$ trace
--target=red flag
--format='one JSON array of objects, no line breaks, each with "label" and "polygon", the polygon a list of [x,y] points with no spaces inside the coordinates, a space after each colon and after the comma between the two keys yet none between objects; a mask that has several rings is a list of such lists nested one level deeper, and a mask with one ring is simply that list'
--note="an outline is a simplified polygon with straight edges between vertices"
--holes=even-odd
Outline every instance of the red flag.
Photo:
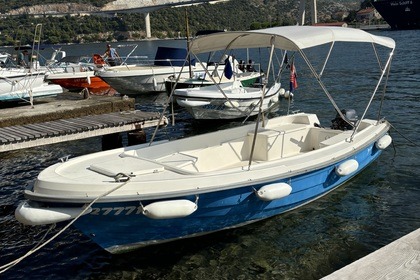
[{"label": "red flag", "polygon": [[292,62],[290,68],[290,92],[291,92],[298,87],[297,81],[297,77],[296,70],[294,64],[294,62]]}]

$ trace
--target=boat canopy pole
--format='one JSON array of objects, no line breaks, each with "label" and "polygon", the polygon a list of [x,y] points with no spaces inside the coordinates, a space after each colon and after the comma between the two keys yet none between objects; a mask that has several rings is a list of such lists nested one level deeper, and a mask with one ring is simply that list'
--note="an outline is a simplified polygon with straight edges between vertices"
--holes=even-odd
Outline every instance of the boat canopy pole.
[{"label": "boat canopy pole", "polygon": [[[124,60],[124,61],[121,62],[121,65],[126,63],[129,58],[133,52],[137,49],[138,45],[134,45],[134,46],[132,50],[128,53]],[[133,46],[133,45],[120,45],[117,47],[124,47]]]},{"label": "boat canopy pole", "polygon": [[[217,82],[214,78],[209,72],[207,68],[206,68],[198,57],[194,55],[197,60],[198,60],[200,64],[203,68],[206,74],[208,74],[211,80],[217,88],[222,94],[232,107],[233,108],[238,111],[242,113],[246,113],[246,111],[243,111],[234,105],[230,99],[223,90],[220,85],[220,82]],[[221,56],[223,57],[226,53],[226,52]]]},{"label": "boat canopy pole", "polygon": [[343,114],[334,100],[325,86],[321,79],[321,77],[316,71],[311,63],[305,54],[300,48],[299,51],[299,52],[306,63],[319,84],[337,112],[344,121],[353,127],[354,127],[354,124],[353,124],[347,120],[347,119]]},{"label": "boat canopy pole", "polygon": [[392,60],[393,56],[394,48],[391,52],[387,61],[384,69],[382,70],[381,75],[373,93],[369,101],[361,118],[356,125],[356,126],[353,133],[353,135],[359,126],[360,126],[361,120],[363,120],[372,102],[381,83],[385,74],[388,72],[389,72],[391,60]]},{"label": "boat canopy pole", "polygon": [[321,77],[325,69],[326,65],[329,60],[330,55],[334,46],[334,43],[336,42],[332,42],[332,43],[329,50],[326,58],[324,62],[324,64],[319,74],[320,78]]},{"label": "boat canopy pole", "polygon": [[372,45],[372,47],[374,51],[378,64],[382,72],[384,69],[382,68],[381,61],[378,54],[375,46],[373,42]]},{"label": "boat canopy pole", "polygon": [[[264,113],[263,115],[262,109],[262,105],[264,98],[267,86],[267,83],[264,83],[259,107],[259,111],[256,124],[255,127],[251,149],[250,156],[248,164],[248,170],[250,170],[252,161],[253,159],[253,155],[255,147],[257,134],[260,120],[260,117],[262,117],[263,127],[265,126]],[[267,77],[268,77],[270,73],[270,69],[272,64],[272,60],[274,51],[274,44],[275,38],[273,35],[271,38],[271,45],[269,61],[267,68]]]},{"label": "boat canopy pole", "polygon": [[[274,83],[279,82],[280,82],[281,78],[281,74],[283,70],[284,62],[287,51],[285,51],[285,52],[282,56],[282,61],[280,62],[278,58],[278,56],[276,52],[273,53],[273,55],[276,59],[278,64],[279,64],[279,70],[277,76],[274,75],[274,63],[272,62],[273,79]],[[260,105],[261,101],[261,98],[256,105],[252,108],[251,112],[253,111],[255,107]],[[247,121],[250,116],[249,113],[248,116],[242,121],[242,125],[243,124]]]},{"label": "boat canopy pole", "polygon": [[[234,105],[230,99],[223,90],[220,86],[220,85],[209,72],[207,68],[207,67],[204,66],[202,62],[199,58],[195,53],[192,53],[194,56],[198,61],[202,67],[204,69],[205,73],[209,75],[209,77],[215,85],[232,107],[233,108],[241,113],[247,113],[247,112],[240,109],[236,106]],[[226,54],[227,56],[227,51],[229,48],[237,39],[247,35],[242,35],[233,39],[228,45],[225,49],[222,55],[223,58]]]},{"label": "boat canopy pole", "polygon": [[188,52],[187,60],[188,58],[189,73],[189,77],[192,78],[192,72],[191,63],[189,47],[190,40],[189,35],[189,28],[188,15],[187,8],[185,8],[185,14],[186,30],[187,48],[188,49],[187,54]]},{"label": "boat canopy pole", "polygon": [[285,63],[285,59],[287,55],[287,51],[284,51],[283,55],[282,53],[282,58],[281,62],[278,61],[278,57],[276,53],[276,56],[277,62],[279,65],[279,70],[277,76],[280,81],[281,77],[281,73],[282,73],[284,69],[283,68]]},{"label": "boat canopy pole", "polygon": [[381,118],[381,115],[382,107],[384,100],[385,92],[386,94],[387,85],[389,77],[391,63],[390,63],[388,68],[387,70],[386,79],[385,77],[385,82],[382,94],[380,106],[378,112],[378,122]]},{"label": "boat canopy pole", "polygon": [[[171,89],[171,92],[167,99],[161,114],[160,115],[158,124],[155,129],[149,142],[149,146],[152,144],[159,128],[160,124],[162,121],[164,117],[164,113],[165,113],[170,103],[172,103],[171,100],[177,84],[183,72],[184,67],[186,62],[189,57],[190,53],[188,52],[187,56],[184,61],[184,63],[181,68],[180,72],[179,72],[174,85]],[[173,106],[172,107],[172,125],[174,125],[174,121],[175,122]]]},{"label": "boat canopy pole", "polygon": [[[275,40],[275,38],[273,35],[271,38],[271,47],[270,51],[269,62],[267,68],[267,78],[268,78],[270,74],[270,70],[273,64],[272,62],[273,60],[273,56],[275,48],[274,44]],[[262,107],[265,95],[266,95],[267,87],[268,82],[264,82],[262,91],[261,96],[259,107],[259,111],[262,115],[263,119],[263,127],[265,126],[264,119],[264,115],[262,111]],[[273,71],[274,73],[274,68]]]}]

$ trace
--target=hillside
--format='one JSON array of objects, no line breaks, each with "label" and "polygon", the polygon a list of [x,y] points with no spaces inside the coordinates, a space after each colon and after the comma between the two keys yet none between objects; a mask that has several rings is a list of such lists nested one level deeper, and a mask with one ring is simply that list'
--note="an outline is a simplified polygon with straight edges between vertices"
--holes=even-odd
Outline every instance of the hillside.
[{"label": "hillside", "polygon": [[[43,42],[51,44],[62,43],[79,43],[83,42],[135,40],[143,39],[145,35],[144,14],[119,14],[115,17],[81,16],[49,17],[35,18],[29,14],[43,13],[39,11],[59,11],[63,13],[73,13],[77,11],[92,11],[111,1],[101,0],[87,0],[70,3],[63,0],[47,1],[35,0],[24,3],[14,0],[10,0],[1,7],[1,14],[16,15],[3,17],[0,23],[0,45],[13,45],[19,25],[27,44],[31,39],[33,30],[32,24],[43,23]],[[185,12],[187,10],[191,34],[195,34],[198,30],[213,29],[240,30],[256,29],[271,26],[296,24],[299,6],[299,2],[294,0],[230,0],[230,1],[217,4],[206,4],[182,8],[167,8],[150,13],[152,36],[159,38],[171,38],[185,35]],[[341,0],[342,1],[318,0],[318,18],[320,22],[343,21],[342,13],[357,10],[360,4],[357,0],[353,1]]]}]

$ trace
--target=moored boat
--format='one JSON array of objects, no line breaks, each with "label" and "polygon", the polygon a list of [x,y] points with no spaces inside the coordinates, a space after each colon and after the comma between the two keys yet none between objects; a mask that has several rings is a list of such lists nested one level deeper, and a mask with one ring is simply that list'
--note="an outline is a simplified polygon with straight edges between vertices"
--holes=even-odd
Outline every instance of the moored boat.
[{"label": "moored boat", "polygon": [[175,89],[173,97],[180,106],[185,108],[195,119],[205,120],[237,119],[257,115],[260,111],[264,112],[275,106],[279,102],[280,83],[275,83],[264,93],[264,87],[244,86],[240,81],[234,80],[235,81],[210,86],[181,89]]},{"label": "moored boat", "polygon": [[101,78],[96,75],[96,71],[102,71],[106,64],[99,54],[95,54],[93,57],[95,64],[82,57],[78,56],[67,56],[56,62],[48,67],[49,71],[46,76],[46,80],[54,84],[60,85],[70,91],[80,91],[87,89],[91,94],[100,95],[111,95],[115,94],[115,90]]},{"label": "moored boat", "polygon": [[32,69],[20,68],[5,68],[0,70],[0,101],[18,101],[27,100],[31,101],[35,98],[51,96],[55,96],[63,92],[63,89],[58,85],[50,85],[44,81],[45,75],[45,71],[37,71]]},{"label": "moored boat", "polygon": [[[217,71],[212,73],[212,76],[214,80],[210,78],[206,78],[205,73],[202,73],[196,77],[179,79],[176,75],[172,75],[165,79],[165,88],[167,93],[171,94],[174,88],[179,89],[187,88],[204,87],[214,85],[215,80],[217,83],[221,84],[231,82],[231,80],[225,77],[222,72]],[[239,72],[235,74],[235,79],[241,82],[242,86],[248,87],[258,83],[263,79],[263,73],[257,72]],[[218,73],[215,76],[213,73]]]},{"label": "moored boat", "polygon": [[194,60],[190,62],[186,60],[187,56],[187,50],[183,48],[163,47],[159,47],[156,53],[155,58],[152,62],[120,66],[110,68],[103,71],[98,71],[97,75],[119,92],[121,93],[134,95],[144,93],[165,92],[165,80],[171,76],[177,76],[181,73],[181,78],[189,78],[192,76],[201,76],[207,67],[210,71],[214,71],[217,66],[196,65]]},{"label": "moored boat", "polygon": [[403,1],[393,0],[375,0],[371,3],[379,13],[385,20],[393,29],[420,29],[420,1],[416,0]]},{"label": "moored boat", "polygon": [[[57,163],[41,172],[32,188],[24,191],[26,199],[16,210],[16,217],[20,222],[30,225],[48,224],[69,221],[91,239],[110,252],[120,252],[144,246],[205,234],[248,224],[286,212],[306,204],[324,195],[345,183],[359,173],[377,158],[393,141],[388,134],[390,124],[382,118],[379,110],[377,119],[365,118],[379,89],[385,82],[396,43],[390,38],[372,35],[361,30],[346,28],[299,26],[290,26],[251,31],[219,33],[201,37],[191,41],[190,50],[214,51],[223,47],[236,48],[258,47],[270,49],[270,62],[275,48],[295,53],[303,58],[302,65],[306,64],[337,112],[338,116],[345,125],[332,128],[322,126],[317,115],[312,113],[296,113],[267,119],[260,114],[255,123],[181,139],[134,146],[87,155]],[[372,86],[371,96],[361,117],[349,116],[340,110],[323,82],[322,76],[307,57],[306,51],[319,46],[340,47],[342,43],[356,43],[390,52],[390,56],[374,56],[373,61],[382,58],[378,78]],[[330,57],[328,51],[321,65],[326,65]],[[326,104],[321,104],[322,111]]]}]

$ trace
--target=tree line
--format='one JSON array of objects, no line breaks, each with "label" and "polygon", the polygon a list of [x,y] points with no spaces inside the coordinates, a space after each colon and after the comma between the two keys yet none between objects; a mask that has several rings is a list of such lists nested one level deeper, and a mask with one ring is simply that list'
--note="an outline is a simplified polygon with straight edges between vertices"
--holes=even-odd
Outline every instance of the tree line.
[{"label": "tree line", "polygon": [[[273,26],[292,25],[296,24],[298,2],[292,0],[284,1],[233,0],[217,4],[205,4],[180,8],[165,8],[150,13],[152,37],[161,38],[187,37],[185,25],[187,13],[190,32],[189,36],[193,36],[199,30],[243,30],[258,29]],[[130,13],[107,17],[94,15],[88,16],[74,16],[54,17],[48,16],[36,18],[26,14],[19,16],[3,17],[0,22],[0,45],[13,45],[16,39],[20,40],[22,44],[32,44],[34,28],[36,24],[43,24],[42,44],[51,44],[105,42],[145,39],[145,22],[143,14],[135,13]],[[1,9],[14,9],[23,5],[47,4],[46,1],[40,0],[27,1],[26,4],[13,0],[8,0]],[[106,4],[109,0],[84,0],[83,3],[99,6]],[[47,1],[49,2],[54,3],[68,3],[64,0]]]}]

